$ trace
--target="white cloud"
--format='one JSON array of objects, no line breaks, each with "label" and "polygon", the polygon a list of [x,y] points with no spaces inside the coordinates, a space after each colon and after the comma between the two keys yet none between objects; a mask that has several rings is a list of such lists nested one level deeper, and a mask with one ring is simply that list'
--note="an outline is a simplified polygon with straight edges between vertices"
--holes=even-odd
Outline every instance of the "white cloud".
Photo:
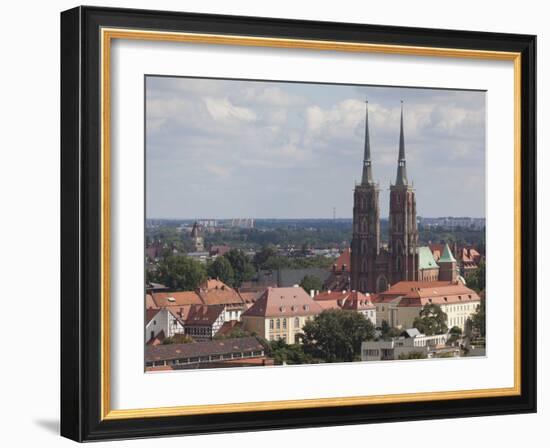
[{"label": "white cloud", "polygon": [[[369,121],[374,173],[384,192],[395,176],[399,136],[400,98],[405,98],[404,117],[409,179],[417,179],[419,200],[425,195],[422,188],[429,190],[429,201],[419,201],[419,213],[429,215],[441,210],[442,214],[480,215],[484,209],[483,195],[465,197],[465,191],[460,189],[460,183],[433,190],[433,179],[440,178],[442,169],[449,178],[470,179],[469,185],[484,183],[484,141],[485,111],[483,97],[480,93],[362,87],[355,90],[341,86],[309,85],[302,90],[295,84],[276,83],[162,78],[153,82],[147,93],[147,160],[156,161],[147,166],[150,177],[148,197],[156,197],[149,212],[157,216],[201,216],[201,203],[216,204],[218,216],[233,216],[237,206],[248,215],[281,217],[300,212],[304,216],[319,216],[330,212],[327,201],[338,207],[340,216],[351,216],[352,182],[360,178],[364,136],[365,96],[369,97]],[[381,205],[383,215],[387,204],[382,192]],[[219,199],[222,186],[224,199]],[[269,189],[269,200],[264,196]]]},{"label": "white cloud", "polygon": [[207,97],[203,99],[208,111],[214,120],[222,122],[240,122],[251,123],[257,120],[257,116],[255,112],[247,108],[233,105],[227,98],[221,98]]}]

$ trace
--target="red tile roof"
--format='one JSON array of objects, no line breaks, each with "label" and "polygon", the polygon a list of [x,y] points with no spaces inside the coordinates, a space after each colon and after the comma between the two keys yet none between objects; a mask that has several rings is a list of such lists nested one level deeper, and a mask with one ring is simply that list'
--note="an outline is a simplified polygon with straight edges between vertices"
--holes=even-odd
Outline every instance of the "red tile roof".
[{"label": "red tile roof", "polygon": [[220,314],[224,312],[224,305],[192,305],[189,309],[187,316],[185,320],[185,326],[196,326],[212,325],[219,318]]},{"label": "red tile roof", "polygon": [[351,257],[351,252],[349,248],[346,248],[342,253],[335,261],[333,268],[335,264],[335,266],[337,271],[342,271],[343,266],[345,271],[349,271],[350,269]]},{"label": "red tile roof", "polygon": [[232,305],[236,304],[243,305],[244,301],[237,291],[218,279],[208,279],[199,286],[199,290],[198,292],[203,303],[207,305]]},{"label": "red tile roof", "polygon": [[325,291],[327,292],[322,292],[314,297],[314,300],[324,309],[332,309],[363,310],[374,309],[375,307],[372,302],[372,296],[368,296],[358,291]]},{"label": "red tile roof", "polygon": [[265,317],[294,316],[303,316],[320,314],[323,310],[321,306],[315,301],[300,287],[289,287],[273,288],[269,287],[262,295],[248,310],[244,312],[241,316],[261,316]]},{"label": "red tile roof", "polygon": [[157,309],[159,308],[153,299],[151,295],[152,294],[146,294],[145,301],[145,305],[146,309]]},{"label": "red tile roof", "polygon": [[473,301],[479,301],[480,299],[477,293],[460,282],[456,283],[444,282],[439,281],[435,282],[412,282],[400,282],[394,285],[387,291],[377,294],[376,303],[385,303],[393,301],[400,301],[398,306],[403,307],[413,306],[414,307],[423,306],[428,303],[442,304],[451,303],[467,303]]},{"label": "red tile roof", "polygon": [[178,291],[176,292],[154,292],[151,294],[153,302],[159,307],[171,307],[175,306],[177,307],[186,305],[203,304],[203,303],[199,295],[194,291]]}]

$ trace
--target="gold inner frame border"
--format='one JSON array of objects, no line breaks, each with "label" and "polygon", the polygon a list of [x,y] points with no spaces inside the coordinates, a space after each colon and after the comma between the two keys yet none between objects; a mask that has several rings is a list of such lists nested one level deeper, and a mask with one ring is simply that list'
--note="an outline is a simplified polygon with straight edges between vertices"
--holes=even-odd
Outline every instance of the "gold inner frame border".
[{"label": "gold inner frame border", "polygon": [[[101,333],[100,342],[101,364],[100,380],[101,392],[101,420],[162,417],[238,412],[245,412],[375,404],[512,396],[521,395],[521,196],[521,53],[463,49],[313,40],[272,38],[176,32],[165,32],[133,29],[101,28],[101,139],[101,245]],[[265,47],[405,55],[513,61],[514,65],[514,364],[514,386],[505,388],[378,395],[309,399],[163,407],[127,409],[111,409],[110,364],[110,184],[111,177],[110,162],[110,129],[111,124],[110,109],[110,52],[112,39],[119,39]]]}]

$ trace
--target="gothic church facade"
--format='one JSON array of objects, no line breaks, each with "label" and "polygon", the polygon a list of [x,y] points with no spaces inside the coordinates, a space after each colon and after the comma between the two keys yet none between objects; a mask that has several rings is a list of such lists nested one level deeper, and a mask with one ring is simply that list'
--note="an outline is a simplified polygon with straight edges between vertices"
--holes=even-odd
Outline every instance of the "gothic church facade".
[{"label": "gothic church facade", "polygon": [[[443,280],[440,266],[435,262],[429,248],[418,248],[418,237],[415,192],[407,177],[403,123],[403,103],[401,107],[400,136],[396,179],[394,184],[390,185],[389,236],[387,245],[381,246],[380,229],[379,185],[374,181],[369,133],[368,106],[367,102],[363,169],[361,183],[356,186],[354,192],[353,219],[353,233],[351,245],[351,289],[363,292],[379,292],[387,290],[389,286],[401,281],[412,281]],[[456,260],[450,268],[456,270]],[[452,276],[449,280],[456,281],[456,277]]]}]

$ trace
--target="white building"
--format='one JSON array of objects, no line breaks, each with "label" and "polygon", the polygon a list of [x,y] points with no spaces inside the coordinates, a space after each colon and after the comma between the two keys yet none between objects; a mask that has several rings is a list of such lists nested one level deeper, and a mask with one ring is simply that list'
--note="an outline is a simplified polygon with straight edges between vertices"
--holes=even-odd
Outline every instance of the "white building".
[{"label": "white building", "polygon": [[176,334],[184,334],[184,325],[174,313],[166,308],[161,309],[150,309],[146,310],[145,344],[146,343],[153,339],[158,337],[165,338],[171,337]]},{"label": "white building", "polygon": [[[362,343],[361,350],[361,361],[368,361],[393,360],[399,359],[401,355],[407,356],[413,353],[420,353],[424,357],[431,358],[440,349],[444,347],[449,337],[449,333],[445,334],[429,336],[422,334],[415,328],[403,332],[402,336],[388,340],[366,341]],[[460,352],[458,348],[453,350],[455,356],[459,356]]]}]

